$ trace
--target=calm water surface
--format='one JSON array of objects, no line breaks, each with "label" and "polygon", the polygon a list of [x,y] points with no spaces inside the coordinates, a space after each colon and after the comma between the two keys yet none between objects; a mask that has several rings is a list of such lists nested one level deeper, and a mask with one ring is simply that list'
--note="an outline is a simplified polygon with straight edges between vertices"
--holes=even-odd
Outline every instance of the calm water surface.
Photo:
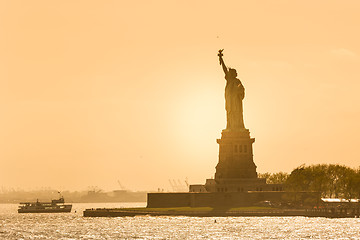
[{"label": "calm water surface", "polygon": [[145,206],[145,203],[90,203],[82,204],[73,204],[73,213],[37,214],[17,214],[17,204],[0,204],[0,239],[360,239],[360,219],[338,219],[291,217],[206,217],[202,218],[194,217],[152,217],[148,216],[107,218],[82,218],[82,211],[87,208],[106,207],[130,207]]}]

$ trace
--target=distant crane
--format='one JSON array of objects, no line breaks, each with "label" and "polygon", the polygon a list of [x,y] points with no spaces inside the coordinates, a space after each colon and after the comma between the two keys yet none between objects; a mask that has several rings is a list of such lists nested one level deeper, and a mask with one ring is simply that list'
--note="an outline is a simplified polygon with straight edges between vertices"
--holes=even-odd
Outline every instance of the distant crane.
[{"label": "distant crane", "polygon": [[189,187],[188,178],[186,176],[185,183],[188,188]]},{"label": "distant crane", "polygon": [[120,181],[119,180],[117,181],[119,186],[120,186],[120,190],[126,190],[126,188],[122,185]]},{"label": "distant crane", "polygon": [[178,191],[178,186],[175,180],[176,179],[171,180],[173,181],[174,189],[175,187],[174,191],[178,192],[179,190]]},{"label": "distant crane", "polygon": [[176,191],[175,187],[169,178],[168,180],[170,185],[173,191]]},{"label": "distant crane", "polygon": [[177,182],[175,179],[169,179],[168,181],[174,192],[186,192],[188,189],[188,185],[187,180],[185,181],[186,185],[186,187],[178,178]]},{"label": "distant crane", "polygon": [[178,179],[177,182],[178,180],[178,184],[179,188],[183,188],[184,187],[181,181]]}]

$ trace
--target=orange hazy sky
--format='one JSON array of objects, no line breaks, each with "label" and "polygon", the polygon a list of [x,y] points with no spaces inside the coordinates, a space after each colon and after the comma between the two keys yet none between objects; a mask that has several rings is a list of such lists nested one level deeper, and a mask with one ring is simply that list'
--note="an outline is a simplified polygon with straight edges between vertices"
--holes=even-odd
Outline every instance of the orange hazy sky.
[{"label": "orange hazy sky", "polygon": [[226,125],[224,102],[225,79],[217,58],[217,50],[223,47],[226,65],[236,68],[246,90],[244,105],[245,124],[254,139],[254,158],[258,172],[290,171],[301,164],[338,163],[357,168],[360,164],[360,94],[360,1],[305,0],[243,1],[178,1],[64,0],[60,1],[38,0],[1,0],[0,8],[0,186],[29,189],[44,187],[74,190],[97,186],[104,189],[117,189],[117,179],[128,188],[136,190],[169,189],[168,179],[188,179],[190,183],[204,183],[205,179],[213,176],[218,159],[218,146],[216,142]]}]

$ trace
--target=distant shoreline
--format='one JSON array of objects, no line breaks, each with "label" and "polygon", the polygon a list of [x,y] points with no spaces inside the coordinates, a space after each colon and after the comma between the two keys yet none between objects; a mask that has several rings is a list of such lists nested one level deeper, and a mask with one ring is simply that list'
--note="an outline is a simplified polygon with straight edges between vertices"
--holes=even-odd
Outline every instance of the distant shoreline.
[{"label": "distant shoreline", "polygon": [[[103,204],[110,203],[146,203],[146,201],[114,201],[108,202],[104,201],[96,202],[85,202],[71,201],[67,201],[67,203],[76,204],[92,204],[90,203],[98,204],[105,203]],[[21,201],[11,202],[0,202],[0,204],[10,204],[19,205],[20,202],[33,202],[31,201],[25,201],[19,200]],[[35,201],[37,200],[32,200]]]},{"label": "distant shoreline", "polygon": [[[139,192],[135,192],[128,190],[115,190],[111,192],[93,191],[87,191],[71,192],[65,191],[61,192],[62,196],[65,198],[66,202],[79,203],[106,203],[129,202],[145,202],[147,199],[147,192],[143,191]],[[53,190],[47,191],[17,191],[4,193],[0,193],[0,203],[14,203],[16,204],[20,202],[32,202],[37,200],[42,201],[50,201],[50,200],[58,197],[58,192]]]}]

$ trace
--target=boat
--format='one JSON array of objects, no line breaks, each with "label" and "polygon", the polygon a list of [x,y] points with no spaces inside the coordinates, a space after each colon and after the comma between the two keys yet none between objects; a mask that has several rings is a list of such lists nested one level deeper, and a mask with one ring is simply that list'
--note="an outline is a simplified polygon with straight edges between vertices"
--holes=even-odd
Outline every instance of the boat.
[{"label": "boat", "polygon": [[58,199],[54,199],[50,202],[41,202],[38,200],[35,202],[24,202],[20,203],[20,205],[18,209],[18,213],[58,213],[71,212],[72,206],[72,204],[65,204],[64,198],[62,196]]}]

